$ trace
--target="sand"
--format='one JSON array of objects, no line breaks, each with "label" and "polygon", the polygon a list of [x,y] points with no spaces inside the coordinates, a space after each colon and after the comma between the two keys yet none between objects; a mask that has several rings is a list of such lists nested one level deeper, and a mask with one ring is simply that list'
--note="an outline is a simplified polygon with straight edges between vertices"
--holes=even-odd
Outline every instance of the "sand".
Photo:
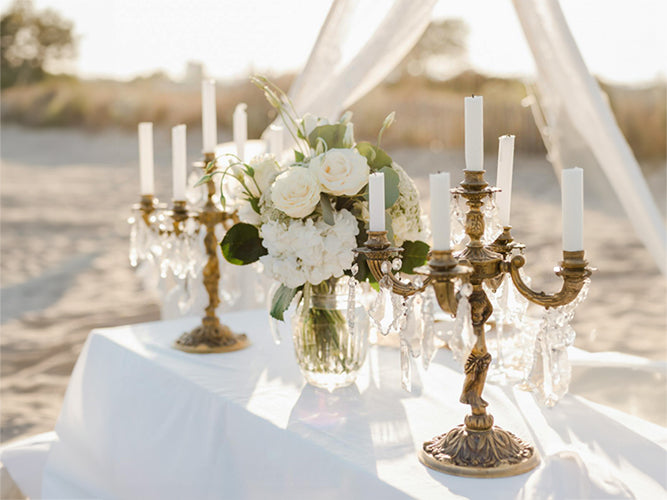
[{"label": "sand", "polygon": [[[90,329],[159,319],[158,299],[144,290],[127,261],[129,206],[139,198],[135,134],[120,132],[92,134],[74,130],[35,130],[4,125],[2,132],[1,212],[1,357],[2,441],[53,429],[71,370]],[[603,181],[586,175],[586,247],[589,261],[598,268],[587,301],[579,308],[574,325],[578,333],[577,346],[590,351],[617,351],[662,361],[667,359],[665,282]],[[528,245],[527,270],[535,285],[552,291],[560,284],[551,270],[560,258],[560,196],[553,171],[543,157],[518,157],[514,179],[513,220],[515,237]],[[665,425],[665,373],[631,370],[630,377],[609,381],[607,372],[575,369],[572,391]],[[399,150],[391,153],[416,178],[428,207],[427,173],[437,170],[451,170],[456,181],[461,179],[462,154],[422,150]],[[166,130],[156,134],[157,191],[164,198],[169,198],[169,144]],[[664,213],[665,169],[653,169],[650,183]],[[197,158],[199,137],[191,133],[189,158]],[[628,399],[629,387],[636,397]]]}]

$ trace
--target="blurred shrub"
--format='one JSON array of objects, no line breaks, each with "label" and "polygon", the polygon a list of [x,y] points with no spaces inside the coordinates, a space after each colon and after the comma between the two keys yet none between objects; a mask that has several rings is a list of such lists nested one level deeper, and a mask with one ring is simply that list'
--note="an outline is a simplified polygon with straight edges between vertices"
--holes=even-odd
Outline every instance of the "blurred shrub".
[{"label": "blurred shrub", "polygon": [[[383,144],[392,147],[408,146],[451,149],[463,147],[463,97],[473,93],[485,96],[485,147],[489,152],[497,150],[497,137],[508,132],[517,136],[516,147],[518,151],[543,154],[544,146],[529,109],[522,107],[521,100],[527,94],[521,80],[492,78],[472,72],[465,72],[453,79],[439,82],[422,77],[405,77],[396,82],[384,82],[353,106],[356,137],[373,141],[385,116],[392,110],[396,110],[396,121],[383,138]],[[32,126],[75,126],[93,129],[115,126],[133,130],[139,121],[152,121],[163,127],[185,122],[190,127],[201,127],[200,87],[196,84],[190,85],[176,84],[165,79],[141,79],[126,83],[110,81],[78,81],[71,78],[52,77],[34,85],[13,87],[2,92],[2,121]],[[638,159],[665,158],[666,125],[665,121],[666,97],[664,83],[649,87],[635,88],[603,86],[621,128]],[[231,130],[233,110],[238,102],[247,102],[249,138],[257,138],[276,115],[258,88],[246,81],[218,87],[217,110],[219,126]],[[293,76],[272,78],[282,89],[289,89]]]},{"label": "blurred shrub", "polygon": [[48,9],[39,12],[35,11],[31,0],[15,0],[8,10],[0,16],[0,86],[4,88],[19,84],[25,84],[42,80],[48,76],[48,70],[54,63],[73,58],[76,48],[76,41],[73,35],[73,26],[71,22],[62,18],[55,11]]}]

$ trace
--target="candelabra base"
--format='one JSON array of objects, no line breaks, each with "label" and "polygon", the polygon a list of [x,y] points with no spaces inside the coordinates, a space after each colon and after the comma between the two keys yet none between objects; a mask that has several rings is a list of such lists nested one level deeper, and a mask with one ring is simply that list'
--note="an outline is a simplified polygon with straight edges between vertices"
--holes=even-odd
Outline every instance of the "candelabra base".
[{"label": "candelabra base", "polygon": [[486,430],[472,430],[465,425],[461,425],[424,443],[423,448],[419,454],[420,461],[425,465],[435,470],[456,476],[473,477],[506,477],[520,474],[530,471],[540,463],[539,455],[532,445],[525,442],[510,432],[494,426]]},{"label": "candelabra base", "polygon": [[185,333],[178,339],[174,342],[173,347],[185,352],[198,354],[230,352],[243,349],[249,346],[250,342],[245,334],[236,334],[232,332],[230,328],[218,322],[207,322],[205,319],[203,324],[190,331]]}]

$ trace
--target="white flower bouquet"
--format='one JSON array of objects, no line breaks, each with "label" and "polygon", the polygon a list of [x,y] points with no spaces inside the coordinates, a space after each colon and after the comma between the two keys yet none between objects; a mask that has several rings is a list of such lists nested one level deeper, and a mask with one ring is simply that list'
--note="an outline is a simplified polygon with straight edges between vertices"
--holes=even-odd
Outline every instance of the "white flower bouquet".
[{"label": "white flower bouquet", "polygon": [[[245,163],[234,158],[223,171],[209,170],[199,183],[204,183],[214,175],[222,175],[221,201],[225,204],[231,192],[241,221],[228,230],[221,243],[223,256],[232,264],[245,265],[259,260],[267,273],[282,284],[273,300],[271,315],[280,320],[293,297],[305,287],[316,286],[330,279],[350,275],[355,256],[353,250],[365,243],[368,218],[368,185],[369,173],[384,172],[387,220],[386,226],[393,243],[404,248],[401,271],[408,273],[426,262],[428,250],[417,188],[407,174],[380,146],[383,132],[393,123],[393,112],[384,120],[375,145],[368,142],[355,142],[350,112],[345,113],[339,122],[332,123],[308,114],[298,118],[287,96],[265,78],[256,77],[252,80],[263,90],[270,103],[275,107],[295,141],[294,160],[283,165],[271,154],[260,155]],[[359,269],[355,277],[360,281],[373,279],[363,262],[359,262]],[[223,189],[229,180],[236,185],[230,189]]]},{"label": "white flower bouquet", "polygon": [[[376,144],[355,141],[350,111],[335,123],[308,115],[297,117],[287,95],[264,78],[254,78],[255,82],[278,112],[295,141],[294,160],[282,165],[273,155],[258,156],[246,163],[234,158],[222,172],[210,168],[200,182],[205,182],[214,175],[222,175],[221,202],[234,204],[241,220],[228,230],[221,243],[223,256],[229,263],[244,265],[260,261],[265,272],[281,284],[272,298],[270,315],[279,320],[296,296],[309,315],[301,324],[309,326],[313,339],[310,344],[314,351],[339,353],[336,370],[348,371],[345,356],[339,352],[341,330],[349,326],[343,312],[314,307],[319,297],[334,294],[340,278],[346,275],[359,281],[375,282],[361,256],[355,265],[355,250],[367,240],[369,173],[384,172],[388,236],[396,246],[403,246],[402,271],[408,273],[425,262],[429,248],[426,244],[418,191],[407,174],[380,146],[383,132],[391,125],[395,114],[390,114],[382,124]],[[330,371],[332,363],[322,361]]]}]

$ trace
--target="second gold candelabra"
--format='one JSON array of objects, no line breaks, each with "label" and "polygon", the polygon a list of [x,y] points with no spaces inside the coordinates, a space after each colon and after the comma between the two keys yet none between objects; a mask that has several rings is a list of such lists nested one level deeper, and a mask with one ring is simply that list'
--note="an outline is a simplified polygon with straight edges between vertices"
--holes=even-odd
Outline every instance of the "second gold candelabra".
[{"label": "second gold candelabra", "polygon": [[[206,202],[201,209],[189,210],[184,200],[175,200],[171,209],[166,211],[167,217],[171,219],[172,225],[158,230],[178,237],[182,233],[185,222],[190,218],[205,229],[204,245],[207,259],[202,271],[203,281],[208,297],[208,301],[202,323],[191,331],[183,333],[173,344],[174,348],[191,353],[214,353],[235,351],[246,347],[250,344],[245,334],[236,334],[226,325],[220,322],[216,310],[220,303],[219,293],[220,273],[220,264],[218,254],[218,243],[215,231],[217,225],[239,222],[236,213],[230,213],[218,208],[213,200],[216,190],[213,180],[208,180],[206,184],[207,192]],[[152,195],[144,195],[138,207],[142,214],[143,222],[148,226],[154,223],[151,214],[159,208]],[[202,161],[196,162],[194,166],[210,173],[217,168],[211,164],[216,161],[213,153],[206,153]]]},{"label": "second gold candelabra", "polygon": [[509,227],[505,228],[501,236],[491,245],[484,245],[482,241],[485,225],[482,207],[484,200],[491,197],[494,191],[484,179],[484,171],[464,170],[464,181],[452,191],[465,198],[468,209],[466,216],[465,231],[470,240],[465,249],[456,255],[450,250],[431,250],[428,265],[415,270],[426,277],[420,286],[398,279],[384,263],[400,255],[401,249],[391,246],[386,231],[369,232],[368,242],[356,251],[365,257],[369,268],[378,282],[387,274],[391,279],[394,293],[407,296],[423,291],[429,286],[433,287],[438,304],[443,311],[455,315],[461,294],[456,292],[455,282],[468,283],[473,287],[469,299],[475,342],[465,364],[465,379],[460,402],[471,406],[471,413],[466,416],[463,424],[424,443],[418,458],[428,467],[454,475],[480,477],[504,477],[528,472],[539,464],[538,452],[533,446],[510,432],[494,425],[493,416],[487,412],[488,403],[483,399],[482,394],[491,358],[486,346],[485,324],[493,312],[492,305],[483,288],[484,282],[494,290],[500,285],[504,274],[509,274],[517,290],[527,299],[546,308],[565,305],[576,298],[591,272],[584,258],[584,252],[563,252],[563,261],[555,273],[563,279],[562,289],[554,294],[533,291],[522,279],[520,269],[526,261],[522,255],[512,255],[512,249],[522,246],[513,241]]}]

